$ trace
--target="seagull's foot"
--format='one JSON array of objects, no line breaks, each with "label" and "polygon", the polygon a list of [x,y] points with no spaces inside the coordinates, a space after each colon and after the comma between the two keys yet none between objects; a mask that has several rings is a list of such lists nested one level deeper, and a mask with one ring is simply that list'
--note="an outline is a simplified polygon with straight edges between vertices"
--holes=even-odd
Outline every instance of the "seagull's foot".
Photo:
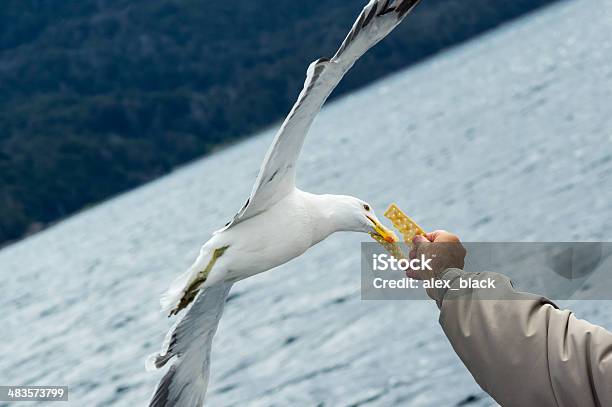
[{"label": "seagull's foot", "polygon": [[201,286],[206,280],[209,274],[218,258],[220,258],[229,247],[228,245],[214,250],[212,257],[204,270],[200,271],[192,283],[188,287],[176,307],[170,311],[169,317],[177,314],[191,303],[197,295]]}]

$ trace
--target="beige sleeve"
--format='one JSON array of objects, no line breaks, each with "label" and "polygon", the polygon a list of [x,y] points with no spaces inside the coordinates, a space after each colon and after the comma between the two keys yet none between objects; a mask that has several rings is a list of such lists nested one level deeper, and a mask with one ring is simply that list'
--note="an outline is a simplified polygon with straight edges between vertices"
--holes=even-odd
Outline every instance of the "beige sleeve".
[{"label": "beige sleeve", "polygon": [[[559,309],[548,299],[535,295],[515,291],[509,279],[501,274],[491,273],[467,273],[450,268],[441,279],[450,281],[451,290],[441,290],[432,294],[441,309],[439,322],[454,349],[480,386],[500,404],[505,407],[518,406],[554,406],[569,407],[612,406],[612,334],[605,329],[576,318],[572,312]],[[487,289],[460,288],[460,280],[471,278],[482,281],[491,278],[496,286],[494,295]]]}]

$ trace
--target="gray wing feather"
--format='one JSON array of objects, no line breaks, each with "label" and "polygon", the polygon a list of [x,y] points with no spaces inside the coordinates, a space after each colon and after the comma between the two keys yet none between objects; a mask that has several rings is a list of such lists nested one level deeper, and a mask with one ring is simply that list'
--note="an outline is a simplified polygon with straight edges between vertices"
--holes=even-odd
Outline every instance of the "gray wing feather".
[{"label": "gray wing feather", "polygon": [[198,407],[203,405],[209,378],[211,345],[214,335],[223,312],[225,302],[233,283],[226,282],[202,290],[191,307],[179,322],[169,332],[161,352],[150,356],[147,361],[147,370],[159,369],[172,360],[172,364],[157,386],[148,407]]},{"label": "gray wing feather", "polygon": [[391,32],[420,0],[371,0],[364,8],[337,52],[331,60],[321,58],[310,64],[304,86],[296,102],[280,128],[267,152],[249,198],[243,207],[221,231],[262,212],[291,192],[295,186],[295,166],[306,135],[316,115],[326,100],[345,74],[362,55]]}]

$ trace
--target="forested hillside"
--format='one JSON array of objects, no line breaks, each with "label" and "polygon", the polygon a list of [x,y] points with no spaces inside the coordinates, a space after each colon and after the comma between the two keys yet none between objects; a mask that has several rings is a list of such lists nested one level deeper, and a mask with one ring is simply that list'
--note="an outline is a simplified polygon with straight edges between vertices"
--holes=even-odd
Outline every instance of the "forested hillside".
[{"label": "forested hillside", "polygon": [[[17,238],[88,205],[162,175],[175,166],[202,155],[225,142],[246,136],[285,115],[301,88],[308,63],[321,56],[331,56],[344,37],[365,1],[327,0],[233,0],[4,0],[0,9],[0,243]],[[404,24],[358,63],[334,95],[357,87],[553,0],[424,0]]]}]

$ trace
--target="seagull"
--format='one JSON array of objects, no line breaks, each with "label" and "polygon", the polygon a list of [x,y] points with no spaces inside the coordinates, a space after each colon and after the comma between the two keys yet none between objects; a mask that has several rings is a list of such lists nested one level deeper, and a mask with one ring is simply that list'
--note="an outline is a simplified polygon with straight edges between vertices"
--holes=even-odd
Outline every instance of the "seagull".
[{"label": "seagull", "polygon": [[146,370],[157,370],[170,363],[169,368],[158,384],[150,401],[149,407],[195,407],[203,405],[209,379],[211,346],[229,291],[235,282],[276,267],[300,255],[335,232],[346,231],[367,233],[391,243],[398,241],[394,233],[382,225],[369,204],[355,197],[340,195],[318,195],[299,190],[295,185],[296,163],[306,135],[315,117],[332,91],[359,58],[392,31],[420,0],[371,0],[362,11],[335,55],[330,59],[320,58],[309,65],[303,90],[276,135],[266,154],[251,193],[245,204],[225,227],[216,231],[202,247],[196,260],[187,271],[175,279],[160,301],[162,308],[172,316],[188,309],[168,333],[160,351],[150,356],[146,362]]}]

